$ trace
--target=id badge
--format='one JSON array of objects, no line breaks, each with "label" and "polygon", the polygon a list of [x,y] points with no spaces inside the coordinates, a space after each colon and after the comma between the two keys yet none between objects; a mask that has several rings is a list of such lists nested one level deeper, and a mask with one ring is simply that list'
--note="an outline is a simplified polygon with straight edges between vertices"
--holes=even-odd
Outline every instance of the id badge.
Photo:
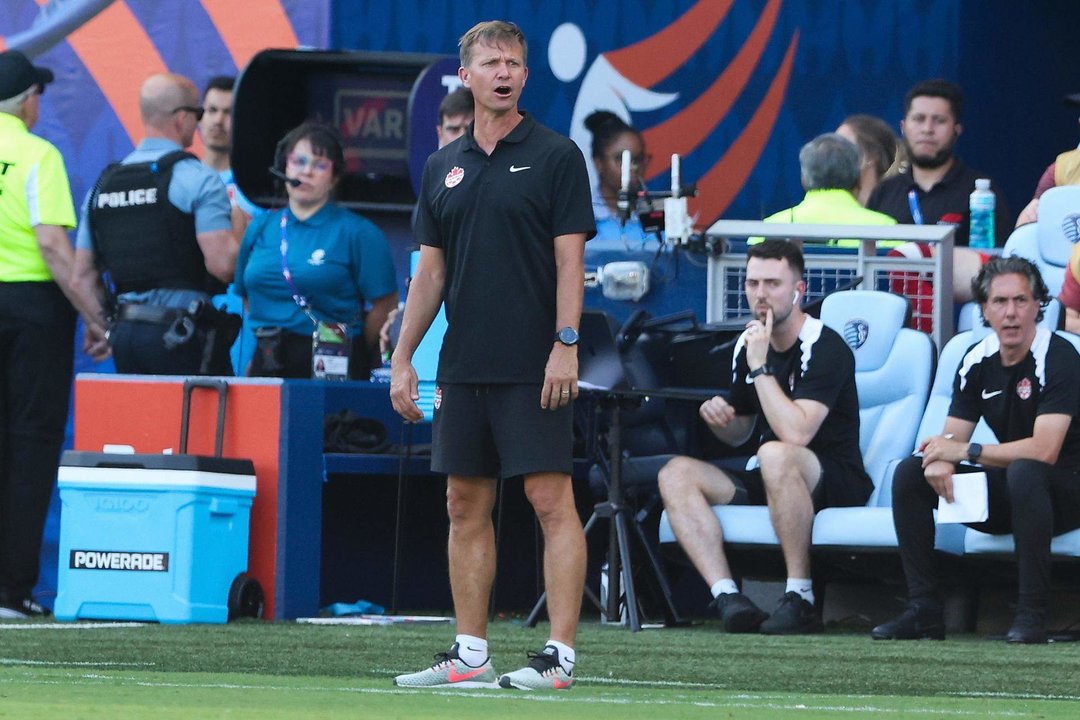
[{"label": "id badge", "polygon": [[348,335],[348,326],[343,323],[330,323],[319,321],[313,334],[312,347],[312,378],[345,382],[348,378],[349,357],[351,345]]}]

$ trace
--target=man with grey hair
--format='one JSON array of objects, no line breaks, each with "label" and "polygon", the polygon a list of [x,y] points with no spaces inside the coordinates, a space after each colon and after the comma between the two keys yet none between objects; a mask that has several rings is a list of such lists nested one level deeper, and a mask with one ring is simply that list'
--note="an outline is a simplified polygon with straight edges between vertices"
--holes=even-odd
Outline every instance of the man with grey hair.
[{"label": "man with grey hair", "polygon": [[48,614],[30,595],[38,579],[42,532],[53,488],[68,412],[75,337],[75,308],[84,316],[86,349],[96,360],[106,356],[103,312],[95,297],[74,291],[70,282],[74,257],[67,232],[76,222],[67,174],[59,151],[50,142],[29,133],[38,120],[42,93],[55,76],[50,69],[34,66],[22,52],[0,52],[0,618],[23,618]]},{"label": "man with grey hair", "polygon": [[[85,201],[76,241],[75,284],[84,290],[115,301],[115,319],[109,335],[118,372],[185,375],[198,374],[232,375],[227,349],[231,343],[228,319],[209,305],[210,296],[232,280],[239,244],[231,225],[229,196],[218,174],[184,149],[190,146],[204,112],[196,85],[181,75],[165,73],[149,76],[140,89],[139,104],[145,135],[133,152],[104,171]],[[108,271],[110,287],[103,284],[101,271]]]},{"label": "man with grey hair", "polygon": [[[836,133],[827,133],[818,136],[803,146],[799,154],[801,181],[806,194],[799,204],[766,217],[764,222],[775,223],[838,224],[853,225],[893,225],[897,222],[888,215],[863,208],[854,194],[860,178],[858,146]],[[860,242],[853,239],[832,239],[825,242],[828,247],[857,248]],[[894,241],[884,241],[877,244],[887,248],[901,243]]]}]

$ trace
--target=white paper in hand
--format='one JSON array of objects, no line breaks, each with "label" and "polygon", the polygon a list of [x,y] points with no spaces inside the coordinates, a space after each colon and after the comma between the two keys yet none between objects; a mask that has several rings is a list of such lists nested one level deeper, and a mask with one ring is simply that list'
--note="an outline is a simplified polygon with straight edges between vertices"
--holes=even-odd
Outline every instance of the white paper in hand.
[{"label": "white paper in hand", "polygon": [[982,472],[972,473],[954,474],[952,478],[954,503],[947,503],[944,498],[939,498],[937,523],[973,523],[986,521],[988,517],[988,495],[986,474]]}]

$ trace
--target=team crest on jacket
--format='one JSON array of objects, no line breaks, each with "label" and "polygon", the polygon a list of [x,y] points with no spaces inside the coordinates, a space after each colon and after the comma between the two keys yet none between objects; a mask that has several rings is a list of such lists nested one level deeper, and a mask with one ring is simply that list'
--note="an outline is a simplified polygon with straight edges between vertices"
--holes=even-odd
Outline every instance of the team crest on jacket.
[{"label": "team crest on jacket", "polygon": [[1023,400],[1026,400],[1030,398],[1032,393],[1032,386],[1031,381],[1027,378],[1023,378],[1016,384],[1016,392],[1019,398]]},{"label": "team crest on jacket", "polygon": [[441,406],[442,402],[442,390],[440,386],[436,386],[434,396],[434,402],[433,404],[434,410],[438,410]]},{"label": "team crest on jacket", "polygon": [[460,166],[455,166],[447,173],[444,183],[447,188],[452,188],[458,185],[462,180],[464,176],[464,171]]}]

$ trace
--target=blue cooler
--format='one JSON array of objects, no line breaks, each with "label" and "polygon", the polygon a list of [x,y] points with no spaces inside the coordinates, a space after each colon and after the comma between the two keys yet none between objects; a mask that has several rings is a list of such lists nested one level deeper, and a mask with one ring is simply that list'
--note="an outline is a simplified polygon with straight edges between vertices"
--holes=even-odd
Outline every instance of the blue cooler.
[{"label": "blue cooler", "polygon": [[[62,457],[58,479],[62,507],[59,552],[58,593],[53,610],[57,620],[98,619],[149,621],[164,623],[224,623],[257,595],[257,611],[261,611],[261,588],[247,575],[250,511],[257,486],[251,460],[191,455],[124,454],[68,451]],[[190,389],[185,387],[184,431],[186,431]]]}]

